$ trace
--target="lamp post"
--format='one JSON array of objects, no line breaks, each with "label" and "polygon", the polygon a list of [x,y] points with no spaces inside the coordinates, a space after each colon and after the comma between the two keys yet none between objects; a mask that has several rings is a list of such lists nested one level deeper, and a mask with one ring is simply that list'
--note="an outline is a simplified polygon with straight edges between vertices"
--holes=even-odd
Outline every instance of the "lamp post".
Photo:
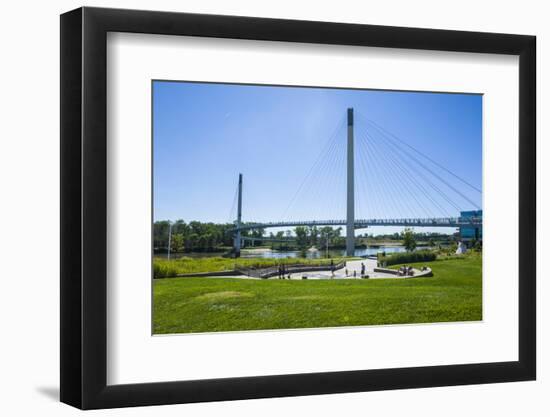
[{"label": "lamp post", "polygon": [[169,229],[168,244],[168,248],[167,259],[170,260],[171,246],[171,242],[172,226],[172,222],[170,221],[168,221],[169,225]]},{"label": "lamp post", "polygon": [[326,258],[330,257],[329,256],[328,254],[329,240],[329,233],[327,230],[326,235]]}]

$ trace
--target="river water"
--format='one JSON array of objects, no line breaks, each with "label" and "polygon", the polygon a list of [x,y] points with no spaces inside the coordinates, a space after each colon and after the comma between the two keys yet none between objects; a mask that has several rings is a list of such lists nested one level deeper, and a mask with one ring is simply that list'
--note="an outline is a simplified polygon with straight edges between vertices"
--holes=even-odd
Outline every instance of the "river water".
[{"label": "river water", "polygon": [[[327,253],[325,250],[309,250],[301,251],[297,250],[283,251],[262,248],[256,249],[242,249],[241,254],[241,258],[273,258],[277,259],[303,257],[311,259],[326,257]],[[356,248],[354,255],[362,257],[376,254],[381,252],[392,253],[399,253],[407,251],[403,246],[377,246],[379,247],[361,248]],[[183,257],[201,258],[206,257],[219,257],[225,254],[222,252],[203,252],[199,253],[171,253],[171,259],[177,259]],[[345,249],[332,249],[328,251],[329,257],[337,258],[345,255]],[[153,255],[159,258],[167,258],[166,254],[161,253]],[[416,250],[429,249],[429,246],[418,246]]]},{"label": "river water", "polygon": [[[287,258],[304,257],[312,259],[326,257],[327,252],[323,250],[290,251],[280,251],[267,249],[255,250],[247,250],[245,249],[241,251],[241,258],[248,258],[256,257],[265,258]],[[381,247],[365,248],[356,248],[354,255],[357,256],[362,256],[375,255],[380,252],[393,253],[405,252],[407,250],[402,246],[379,246]],[[337,258],[345,255],[345,249],[337,250],[328,250],[328,256]],[[427,249],[429,247],[419,246],[417,250]]]}]

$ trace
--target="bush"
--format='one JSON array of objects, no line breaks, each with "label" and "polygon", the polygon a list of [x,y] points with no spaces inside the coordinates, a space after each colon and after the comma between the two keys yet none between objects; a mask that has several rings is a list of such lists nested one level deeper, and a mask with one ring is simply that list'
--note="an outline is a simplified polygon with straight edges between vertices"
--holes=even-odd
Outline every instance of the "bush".
[{"label": "bush", "polygon": [[163,260],[159,260],[155,259],[153,263],[153,274],[154,278],[174,277],[178,274],[178,269],[176,265],[172,262]]},{"label": "bush", "polygon": [[[154,278],[174,277],[180,274],[186,274],[204,272],[217,272],[226,270],[254,268],[264,268],[276,266],[280,264],[290,265],[297,264],[303,264],[319,266],[330,265],[330,260],[324,259],[314,259],[292,258],[281,259],[259,258],[238,258],[240,259],[217,257],[209,257],[199,258],[183,257],[169,260],[155,257],[153,260],[153,266]],[[339,263],[342,259],[333,259],[335,265]]]},{"label": "bush", "polygon": [[400,264],[420,262],[425,262],[434,261],[436,258],[436,254],[432,252],[425,250],[426,251],[421,251],[402,253],[396,253],[386,256],[379,254],[378,261],[379,265],[387,265],[385,266]]}]

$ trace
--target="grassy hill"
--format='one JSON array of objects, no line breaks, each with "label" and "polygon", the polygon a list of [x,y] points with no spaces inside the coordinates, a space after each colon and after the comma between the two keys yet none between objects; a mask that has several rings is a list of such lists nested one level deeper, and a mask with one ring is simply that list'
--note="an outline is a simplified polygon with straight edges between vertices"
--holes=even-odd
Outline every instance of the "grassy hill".
[{"label": "grassy hill", "polygon": [[430,278],[350,280],[309,280],[305,281],[228,279],[224,278],[184,278],[154,280],[154,334],[304,328],[411,323],[425,323],[459,321],[473,321],[482,319],[482,278],[481,255],[421,263],[432,268],[434,276]]}]

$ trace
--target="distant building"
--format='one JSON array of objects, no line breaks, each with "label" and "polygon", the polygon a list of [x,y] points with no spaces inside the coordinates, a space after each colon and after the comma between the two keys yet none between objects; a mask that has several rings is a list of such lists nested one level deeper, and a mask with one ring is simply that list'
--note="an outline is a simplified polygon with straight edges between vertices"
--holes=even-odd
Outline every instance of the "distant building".
[{"label": "distant building", "polygon": [[[460,226],[460,236],[461,240],[466,241],[478,240],[482,240],[482,225],[476,226],[470,225]],[[459,216],[463,219],[482,218],[482,210],[474,210],[470,211],[461,211]]]}]

